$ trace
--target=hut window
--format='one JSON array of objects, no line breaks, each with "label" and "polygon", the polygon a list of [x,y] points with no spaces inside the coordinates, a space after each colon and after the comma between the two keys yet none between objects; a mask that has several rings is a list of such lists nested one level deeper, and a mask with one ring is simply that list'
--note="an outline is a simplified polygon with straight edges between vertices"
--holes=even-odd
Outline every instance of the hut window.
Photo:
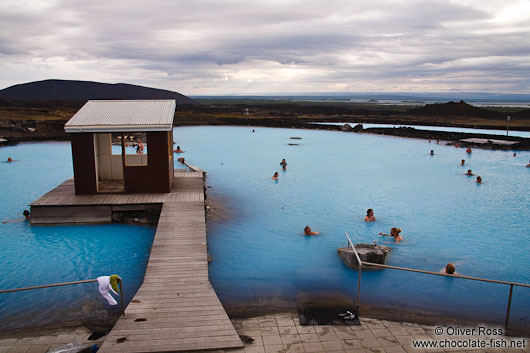
[{"label": "hut window", "polygon": [[[125,166],[148,166],[147,141],[147,133],[124,133],[125,156]],[[121,143],[121,134],[113,134],[113,142],[114,140],[114,135],[116,135],[116,139],[119,144],[119,149],[118,154],[121,154],[122,150]],[[113,147],[113,151],[116,149]]]}]

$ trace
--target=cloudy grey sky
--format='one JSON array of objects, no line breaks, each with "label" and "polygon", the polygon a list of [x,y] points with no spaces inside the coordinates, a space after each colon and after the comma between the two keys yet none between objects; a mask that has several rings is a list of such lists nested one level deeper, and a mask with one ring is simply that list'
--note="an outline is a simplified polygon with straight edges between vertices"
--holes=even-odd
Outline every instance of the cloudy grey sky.
[{"label": "cloudy grey sky", "polygon": [[269,0],[265,1],[151,0],[106,1],[88,0],[0,0],[0,89],[15,84],[51,78],[85,80],[113,83],[123,82],[174,90],[184,94],[267,94],[321,92],[437,92],[464,91],[510,93],[530,93],[530,0],[438,0],[434,1],[392,0],[335,0],[319,1]]}]

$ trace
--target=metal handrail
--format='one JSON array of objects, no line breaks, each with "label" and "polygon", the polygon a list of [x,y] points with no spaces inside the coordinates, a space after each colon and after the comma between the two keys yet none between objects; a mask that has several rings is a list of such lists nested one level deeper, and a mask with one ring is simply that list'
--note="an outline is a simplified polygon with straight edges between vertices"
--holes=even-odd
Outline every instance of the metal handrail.
[{"label": "metal handrail", "polygon": [[358,263],[358,281],[357,300],[357,310],[359,310],[360,306],[360,287],[361,283],[362,267],[363,263],[360,258],[356,250],[354,245],[351,240],[348,234],[345,231],[345,234],[348,240],[348,246],[352,248],[353,248],[355,256],[356,256]]},{"label": "metal handrail", "polygon": [[510,289],[504,328],[508,330],[509,317],[510,313],[512,296],[513,290],[513,286],[517,286],[526,288],[530,288],[530,285],[521,283],[506,281],[502,281],[482,278],[478,277],[464,276],[456,274],[449,274],[437,272],[422,270],[408,268],[375,263],[369,262],[365,262],[361,261],[356,249],[354,245],[349,237],[347,233],[345,233],[348,240],[348,246],[353,248],[355,254],[357,258],[359,265],[358,293],[357,298],[357,307],[360,308],[360,280],[362,268],[362,265],[365,265],[411,272],[420,273],[454,278],[458,278],[483,282],[501,284],[510,285]]},{"label": "metal handrail", "polygon": [[[97,279],[90,279],[88,280],[84,280],[69,282],[51,284],[35,286],[19,288],[10,289],[4,290],[0,290],[0,294],[16,292],[31,290],[62,286],[80,284],[88,283],[93,282],[97,282]],[[125,317],[125,310],[123,294],[122,281],[121,277],[118,277],[118,282],[120,290],[121,305],[122,311],[122,316]]]}]

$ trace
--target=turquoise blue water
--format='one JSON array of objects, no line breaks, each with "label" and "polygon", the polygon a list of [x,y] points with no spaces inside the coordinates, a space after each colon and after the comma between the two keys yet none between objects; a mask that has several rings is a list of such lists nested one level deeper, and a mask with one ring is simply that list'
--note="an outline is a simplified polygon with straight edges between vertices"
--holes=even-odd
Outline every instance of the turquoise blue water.
[{"label": "turquoise blue water", "polygon": [[[123,279],[125,299],[128,303],[141,284],[154,234],[154,227],[130,225],[31,226],[26,222],[0,224],[0,289],[7,289],[96,278],[102,275],[119,274]],[[22,210],[27,209],[28,204],[72,176],[71,144],[60,142],[46,143],[30,143],[0,148],[0,160],[5,161],[9,156],[18,161],[11,163],[0,163],[0,178],[2,182],[3,206],[0,210],[0,220],[20,219]],[[0,294],[0,330],[71,322],[100,323],[116,317],[119,308],[110,306],[99,295],[96,282],[78,285],[6,294]]]},{"label": "turquoise blue water", "polygon": [[[182,155],[190,163],[207,171],[208,195],[213,202],[214,211],[208,222],[208,244],[213,260],[210,266],[210,278],[224,305],[244,304],[248,308],[294,302],[299,291],[339,291],[356,297],[357,273],[348,269],[336,255],[336,249],[346,245],[344,232],[348,232],[354,242],[389,241],[377,235],[395,226],[402,228],[403,244],[387,244],[394,249],[388,260],[388,264],[435,271],[439,271],[450,261],[455,262],[459,274],[530,283],[529,255],[530,168],[524,168],[530,158],[530,152],[520,150],[514,159],[512,152],[476,150],[469,156],[463,149],[427,143],[423,140],[326,131],[257,128],[254,134],[249,127],[187,127],[175,129],[174,140],[187,152]],[[31,226],[26,223],[0,224],[0,289],[82,279],[117,273],[124,277],[126,298],[130,298],[141,283],[154,231],[152,227],[117,225],[87,226]],[[384,270],[362,273],[362,304],[407,309],[413,311],[482,321],[503,322],[509,287]],[[0,148],[0,162],[10,156],[20,162],[0,163],[0,174],[5,195],[0,213],[2,219],[17,219],[26,205],[72,175],[70,147],[68,143],[33,143]],[[0,327],[71,320],[104,320],[116,313],[98,295],[95,283],[19,294],[0,295]],[[510,324],[528,327],[530,316],[530,289],[515,288]],[[375,208],[376,223],[367,225],[363,220],[367,208]],[[476,185],[473,178],[462,175],[468,168],[484,178],[484,184]],[[302,236],[305,224],[322,233],[313,237]],[[283,157],[288,160],[287,172],[283,172],[278,164]],[[276,170],[280,175],[278,182],[270,179]],[[301,136],[303,140],[290,140],[289,136]],[[460,159],[466,159],[466,166],[460,167]]]},{"label": "turquoise blue water", "polygon": [[[347,246],[344,232],[348,232],[354,242],[371,242],[375,240],[393,248],[387,264],[439,272],[449,262],[455,262],[459,274],[530,284],[529,230],[530,226],[530,168],[524,168],[530,158],[530,152],[519,151],[514,159],[511,151],[474,150],[471,155],[453,147],[431,144],[423,140],[327,131],[257,128],[254,134],[251,127],[184,127],[175,129],[174,140],[187,152],[182,155],[192,165],[196,165],[207,171],[208,195],[214,202],[214,215],[221,209],[227,210],[224,217],[213,216],[208,223],[208,247],[214,261],[210,264],[210,278],[223,303],[230,305],[244,304],[249,308],[295,301],[298,291],[340,291],[356,297],[357,273],[348,269],[336,255],[337,248]],[[362,304],[406,309],[459,318],[503,323],[510,287],[388,270],[363,273],[361,296]],[[527,325],[530,318],[530,289],[515,287],[510,324]],[[394,226],[402,228],[405,241],[397,245],[378,235]],[[367,208],[374,208],[377,222],[368,224],[362,221]],[[468,169],[483,177],[484,183],[478,186],[471,177],[463,175]],[[318,236],[303,237],[304,225],[322,233]],[[283,173],[279,164],[282,158],[288,159],[287,171]],[[270,180],[275,170],[281,174],[278,181]],[[303,140],[290,140],[290,136],[300,136]],[[460,166],[461,158],[466,160],[465,166]],[[431,149],[435,150],[435,156],[428,155]]]}]

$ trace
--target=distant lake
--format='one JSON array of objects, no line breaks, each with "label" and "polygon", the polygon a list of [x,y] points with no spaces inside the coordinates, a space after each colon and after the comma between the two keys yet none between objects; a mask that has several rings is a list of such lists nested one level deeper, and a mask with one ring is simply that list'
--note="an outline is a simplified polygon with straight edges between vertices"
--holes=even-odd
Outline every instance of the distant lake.
[{"label": "distant lake", "polygon": [[[506,136],[506,130],[488,129],[480,129],[457,127],[430,126],[422,125],[391,124],[377,124],[367,123],[345,122],[314,122],[313,124],[331,125],[340,126],[347,124],[351,125],[352,127],[358,124],[362,124],[364,128],[390,128],[409,127],[420,130],[428,130],[450,132],[456,132],[469,133],[484,134],[499,135]],[[530,138],[530,131],[525,131],[509,130],[508,136],[513,136]]]}]

